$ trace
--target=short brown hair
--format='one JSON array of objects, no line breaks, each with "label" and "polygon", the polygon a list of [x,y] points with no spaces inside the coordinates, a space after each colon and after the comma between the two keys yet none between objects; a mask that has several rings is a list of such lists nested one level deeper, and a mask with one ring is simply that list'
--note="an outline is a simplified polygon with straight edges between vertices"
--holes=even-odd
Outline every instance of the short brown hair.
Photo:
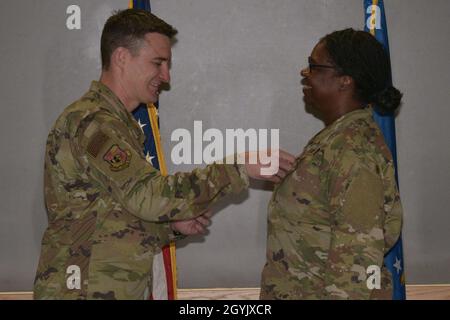
[{"label": "short brown hair", "polygon": [[114,50],[119,47],[125,47],[135,54],[140,47],[142,41],[147,33],[154,32],[165,35],[171,39],[177,34],[177,30],[161,19],[146,10],[134,9],[128,9],[115,12],[106,22],[103,29],[101,39],[101,51],[102,69],[106,70],[110,67],[111,57]]}]

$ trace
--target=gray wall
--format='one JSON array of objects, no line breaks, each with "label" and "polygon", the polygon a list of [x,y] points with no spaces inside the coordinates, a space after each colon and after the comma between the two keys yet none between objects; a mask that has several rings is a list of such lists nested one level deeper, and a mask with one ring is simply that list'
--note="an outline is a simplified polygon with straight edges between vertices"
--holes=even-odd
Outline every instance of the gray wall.
[{"label": "gray wall", "polygon": [[[183,127],[193,132],[193,120],[202,120],[204,128],[280,128],[280,146],[297,155],[311,136],[323,127],[320,122],[304,111],[298,73],[318,38],[333,30],[346,27],[363,28],[362,0],[163,0],[152,0],[153,11],[179,29],[178,41],[173,50],[172,89],[161,96],[161,127],[167,160],[173,145],[169,138],[173,130]],[[30,290],[37,263],[41,239],[46,223],[42,186],[44,145],[49,128],[62,109],[85,92],[91,80],[99,77],[99,37],[104,21],[113,9],[125,8],[127,0],[104,1],[28,0],[11,2],[0,1],[0,68],[1,80],[0,137],[2,153],[0,160],[0,291]],[[387,0],[386,4],[394,82],[404,93],[404,104],[397,121],[399,171],[401,194],[405,212],[404,241],[407,283],[450,283],[450,253],[447,248],[450,241],[449,189],[450,173],[450,134],[446,126],[449,116],[450,53],[448,16],[450,5],[449,0]],[[257,184],[248,193],[218,207],[208,236],[181,243],[178,251],[179,287],[257,287],[264,260],[266,228],[266,208],[270,194],[264,185]],[[67,7],[77,3],[82,9],[82,30],[68,31],[65,25]],[[168,162],[170,172],[193,169],[190,165],[175,166]]]}]

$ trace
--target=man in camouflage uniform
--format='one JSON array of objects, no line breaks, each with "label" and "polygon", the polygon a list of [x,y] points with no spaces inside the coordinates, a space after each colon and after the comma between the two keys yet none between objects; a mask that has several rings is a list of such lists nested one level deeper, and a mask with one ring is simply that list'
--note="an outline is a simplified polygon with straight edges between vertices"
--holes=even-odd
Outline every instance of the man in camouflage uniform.
[{"label": "man in camouflage uniform", "polygon": [[[34,298],[41,299],[143,299],[148,298],[144,293],[152,288],[152,256],[164,245],[185,235],[201,234],[209,223],[209,214],[204,214],[206,208],[215,201],[227,194],[240,192],[248,187],[248,176],[276,181],[278,177],[260,177],[258,165],[209,165],[205,168],[165,177],[148,163],[143,152],[144,134],[130,112],[141,103],[155,102],[158,98],[160,86],[170,81],[171,39],[177,32],[171,26],[146,11],[129,9],[118,13],[109,18],[102,33],[102,74],[99,82],[93,81],[90,89],[82,98],[65,109],[52,128],[48,137],[45,158],[45,196],[49,225],[43,237],[41,254],[34,286]],[[277,174],[283,176],[283,170]]]}]

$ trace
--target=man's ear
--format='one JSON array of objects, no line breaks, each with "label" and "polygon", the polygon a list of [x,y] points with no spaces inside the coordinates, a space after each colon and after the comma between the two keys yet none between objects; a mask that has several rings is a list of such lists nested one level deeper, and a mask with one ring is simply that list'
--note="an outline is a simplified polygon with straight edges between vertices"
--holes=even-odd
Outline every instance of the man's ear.
[{"label": "man's ear", "polygon": [[130,53],[129,50],[124,47],[117,47],[113,52],[111,56],[111,64],[116,67],[117,67],[122,70],[126,64],[130,57]]}]

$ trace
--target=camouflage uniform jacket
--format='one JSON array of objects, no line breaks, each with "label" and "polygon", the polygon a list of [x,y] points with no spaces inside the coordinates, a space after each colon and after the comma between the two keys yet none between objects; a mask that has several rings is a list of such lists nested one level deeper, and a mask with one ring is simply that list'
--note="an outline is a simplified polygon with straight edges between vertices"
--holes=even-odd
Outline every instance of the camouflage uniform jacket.
[{"label": "camouflage uniform jacket", "polygon": [[[373,119],[371,107],[348,113],[321,131],[311,140],[297,159],[293,170],[275,189],[269,204],[267,254],[267,261],[262,272],[261,299],[391,299],[392,283],[390,272],[383,266],[383,257],[394,244],[400,235],[402,220],[402,209],[396,182],[392,157],[380,130]],[[366,283],[369,276],[366,272],[369,266],[379,266],[380,289],[369,289]]]},{"label": "camouflage uniform jacket", "polygon": [[[228,193],[237,193],[248,186],[248,178],[242,166],[212,164],[203,169],[196,169],[191,173],[180,173],[165,177],[147,162],[143,150],[144,135],[139,125],[115,95],[106,86],[93,80],[90,90],[79,100],[69,106],[57,120],[48,137],[45,158],[45,199],[48,215],[48,227],[43,235],[41,255],[35,280],[34,293],[36,299],[143,299],[145,290],[152,287],[152,261],[154,253],[174,237],[169,225],[169,221],[193,218],[217,199]],[[67,269],[71,264],[81,269],[81,289],[69,289],[66,284],[68,276]]]}]

